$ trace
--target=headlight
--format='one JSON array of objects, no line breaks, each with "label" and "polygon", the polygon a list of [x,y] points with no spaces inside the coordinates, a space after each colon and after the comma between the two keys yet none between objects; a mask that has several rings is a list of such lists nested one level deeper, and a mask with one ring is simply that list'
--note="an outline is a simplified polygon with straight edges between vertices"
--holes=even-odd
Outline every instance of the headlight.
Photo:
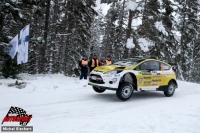
[{"label": "headlight", "polygon": [[117,71],[113,70],[105,73],[104,74],[105,77],[110,77],[115,75],[116,73],[117,75]]}]

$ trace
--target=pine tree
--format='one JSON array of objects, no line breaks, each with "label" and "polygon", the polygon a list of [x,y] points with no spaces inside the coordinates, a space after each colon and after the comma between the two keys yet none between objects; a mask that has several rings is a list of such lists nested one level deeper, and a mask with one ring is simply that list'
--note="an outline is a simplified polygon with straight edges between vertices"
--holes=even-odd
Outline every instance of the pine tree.
[{"label": "pine tree", "polygon": [[105,17],[106,22],[105,23],[105,34],[103,40],[103,48],[105,48],[104,53],[104,55],[110,55],[113,59],[117,60],[123,57],[124,45],[126,41],[126,39],[125,24],[124,22],[127,17],[127,15],[126,17],[127,12],[125,9],[125,1],[117,2],[114,1],[111,5],[111,7],[108,11],[107,15]]},{"label": "pine tree", "polygon": [[[87,29],[90,29],[90,27],[95,15],[97,15],[96,11],[91,7],[96,5],[95,4],[93,0],[73,0],[72,2],[71,0],[69,7],[68,19],[67,32],[65,33],[70,34],[70,35],[66,37],[66,41],[65,58],[65,73],[72,74],[75,70],[77,74],[78,66],[78,59],[79,61],[81,55],[86,54],[90,45],[91,32]],[[72,64],[70,64],[66,62],[70,62]]]},{"label": "pine tree", "polygon": [[185,0],[183,1],[177,1],[181,3],[180,9],[181,9],[180,15],[181,14],[180,18],[179,29],[181,34],[180,43],[180,51],[179,56],[178,54],[180,60],[181,70],[184,80],[189,81],[194,81],[193,77],[195,74],[195,69],[194,67],[196,63],[195,61],[197,60],[196,52],[197,52],[195,48],[198,48],[198,44],[196,41],[198,40],[199,34],[199,19],[198,21],[199,4],[198,0],[193,1]]},{"label": "pine tree", "polygon": [[92,22],[90,29],[91,32],[90,45],[88,52],[87,56],[88,54],[88,56],[92,56],[93,53],[97,53],[99,54],[99,58],[104,57],[105,55],[105,53],[101,52],[105,49],[104,48],[101,43],[102,43],[102,40],[104,32],[104,28],[105,28],[103,23],[104,21],[102,10],[101,8],[100,10],[96,11],[98,12],[98,16],[96,16]]},{"label": "pine tree", "polygon": [[160,4],[158,0],[145,0],[143,14],[142,21],[142,25],[139,27],[138,32],[139,36],[144,39],[148,41],[150,44],[150,45],[154,44],[155,45],[150,47],[152,47],[150,52],[151,56],[155,56],[160,58],[160,55],[161,57],[159,50],[160,52],[161,42],[160,35],[158,29],[156,28],[155,23],[160,20],[160,15],[159,17],[160,11],[159,12],[160,6]]}]

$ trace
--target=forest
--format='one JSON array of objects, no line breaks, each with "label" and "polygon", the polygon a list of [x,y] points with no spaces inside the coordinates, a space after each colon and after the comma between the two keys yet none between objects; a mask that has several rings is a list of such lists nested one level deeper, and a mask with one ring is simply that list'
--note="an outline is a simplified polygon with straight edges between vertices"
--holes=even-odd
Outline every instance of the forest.
[{"label": "forest", "polygon": [[[99,59],[108,55],[115,61],[122,59],[140,55],[148,55],[156,57],[161,60],[177,63],[178,69],[178,79],[193,82],[200,83],[200,11],[200,0],[0,0],[0,76],[9,77],[13,78],[20,73],[38,74],[57,73],[62,73],[67,76],[75,75],[79,75],[80,69],[78,63],[82,55],[86,55],[90,59],[92,54],[97,54]],[[5,49],[12,38],[19,33],[21,29],[30,23],[30,31],[29,50],[28,63],[17,65],[16,58],[13,59],[5,53]]]}]

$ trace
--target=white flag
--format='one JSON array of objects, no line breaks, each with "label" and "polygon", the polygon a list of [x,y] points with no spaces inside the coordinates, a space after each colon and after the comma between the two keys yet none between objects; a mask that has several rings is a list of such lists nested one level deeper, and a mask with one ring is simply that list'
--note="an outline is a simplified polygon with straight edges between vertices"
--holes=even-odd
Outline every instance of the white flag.
[{"label": "white flag", "polygon": [[8,55],[10,55],[13,60],[18,50],[18,33],[9,43],[9,45],[7,51]]},{"label": "white flag", "polygon": [[18,64],[22,64],[27,62],[28,60],[28,51],[29,37],[29,33],[30,25],[27,25],[27,26],[23,28],[20,32],[20,38],[18,48],[17,63]]}]

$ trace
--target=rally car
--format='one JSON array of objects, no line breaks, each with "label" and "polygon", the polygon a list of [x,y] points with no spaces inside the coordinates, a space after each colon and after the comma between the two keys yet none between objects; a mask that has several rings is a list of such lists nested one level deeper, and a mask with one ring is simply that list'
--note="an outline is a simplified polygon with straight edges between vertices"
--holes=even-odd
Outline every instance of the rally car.
[{"label": "rally car", "polygon": [[120,60],[110,65],[101,66],[97,67],[90,73],[88,85],[91,85],[96,92],[101,93],[105,91],[106,89],[109,90],[115,90],[118,98],[124,101],[128,100],[132,95],[134,91],[163,91],[165,96],[170,97],[174,94],[175,90],[178,86],[176,79],[176,73],[173,66],[163,61],[156,59],[152,58],[148,58],[137,57],[133,58],[132,58]]}]

